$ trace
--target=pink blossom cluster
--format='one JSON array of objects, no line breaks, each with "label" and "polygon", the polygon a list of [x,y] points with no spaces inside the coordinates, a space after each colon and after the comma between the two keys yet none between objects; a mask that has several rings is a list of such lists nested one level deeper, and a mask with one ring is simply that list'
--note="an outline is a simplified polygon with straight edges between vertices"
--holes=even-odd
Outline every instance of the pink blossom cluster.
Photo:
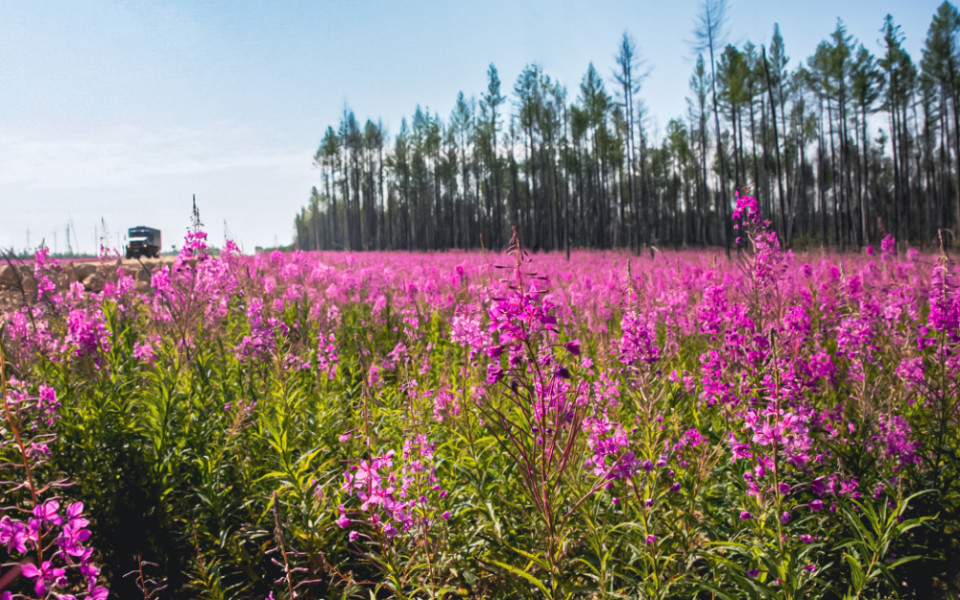
[{"label": "pink blossom cluster", "polygon": [[367,460],[361,460],[345,473],[342,488],[346,501],[352,505],[351,498],[360,505],[356,508],[349,508],[344,504],[339,505],[337,523],[341,528],[350,529],[350,541],[356,541],[368,530],[389,538],[405,533],[423,536],[440,519],[449,519],[449,512],[442,510],[442,500],[448,495],[438,482],[434,460],[435,449],[424,434],[416,434],[405,440],[400,455],[393,450]]},{"label": "pink blossom cluster", "polygon": [[[82,502],[69,502],[61,496],[45,497],[49,491],[67,486],[64,481],[42,482],[37,480],[51,454],[50,447],[56,436],[49,432],[60,418],[60,403],[53,388],[41,384],[35,395],[28,394],[22,382],[12,379],[4,385],[8,397],[2,398],[4,418],[0,427],[4,434],[0,447],[4,461],[0,468],[4,481],[0,483],[4,500],[0,508],[0,554],[4,569],[12,569],[29,582],[36,598],[54,597],[69,600],[80,598],[105,600],[108,590],[99,584],[100,569],[96,562],[94,548],[88,545],[91,535]],[[0,598],[6,600],[14,597],[11,592],[0,589]],[[14,579],[3,577],[9,583]]]}]

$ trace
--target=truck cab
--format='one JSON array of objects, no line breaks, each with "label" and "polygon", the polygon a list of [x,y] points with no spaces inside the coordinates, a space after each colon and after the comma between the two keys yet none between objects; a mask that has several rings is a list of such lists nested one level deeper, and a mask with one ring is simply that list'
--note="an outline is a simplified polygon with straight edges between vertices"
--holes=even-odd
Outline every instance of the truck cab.
[{"label": "truck cab", "polygon": [[138,226],[128,229],[128,243],[126,246],[125,255],[127,259],[138,258],[142,256],[155,258],[159,256],[161,245],[161,234],[160,230],[144,226]]}]

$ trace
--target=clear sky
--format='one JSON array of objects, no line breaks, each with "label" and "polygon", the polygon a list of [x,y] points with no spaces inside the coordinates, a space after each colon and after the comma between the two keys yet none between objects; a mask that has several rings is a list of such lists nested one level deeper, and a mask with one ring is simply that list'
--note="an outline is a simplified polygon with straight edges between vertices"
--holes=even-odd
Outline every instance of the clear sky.
[{"label": "clear sky", "polygon": [[[107,226],[111,246],[128,227],[140,224],[162,228],[166,247],[179,242],[188,224],[193,193],[213,244],[224,241],[224,225],[245,250],[292,240],[293,218],[320,179],[311,159],[327,125],[335,125],[347,103],[361,121],[380,118],[392,137],[418,104],[448,117],[459,90],[476,97],[484,90],[487,65],[495,62],[507,92],[526,63],[538,62],[550,76],[566,85],[572,101],[590,61],[610,80],[619,37],[625,30],[634,37],[649,73],[640,95],[649,109],[649,131],[660,135],[670,117],[682,116],[694,58],[690,43],[699,3],[694,0],[572,1],[302,1],[112,0],[10,0],[0,5],[0,248],[23,248],[43,240],[63,252],[66,224],[72,220],[82,250],[93,251],[100,220]],[[883,16],[890,12],[906,36],[905,45],[916,63],[938,0],[730,0],[728,42],[769,44],[774,22],[779,22],[792,68],[812,54],[816,44],[832,32],[839,16],[853,36],[877,54]]]}]

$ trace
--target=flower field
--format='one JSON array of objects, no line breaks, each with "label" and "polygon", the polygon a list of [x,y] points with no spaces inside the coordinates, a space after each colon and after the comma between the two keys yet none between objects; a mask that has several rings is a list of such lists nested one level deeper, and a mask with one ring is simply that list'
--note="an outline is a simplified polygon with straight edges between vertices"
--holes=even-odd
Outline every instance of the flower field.
[{"label": "flower field", "polygon": [[204,233],[190,233],[178,260],[152,271],[149,289],[138,291],[134,275],[104,259],[105,285],[100,293],[61,283],[58,264],[41,251],[33,264],[36,289],[25,305],[2,316],[4,418],[0,427],[0,593],[6,598],[935,598],[956,595],[960,557],[960,422],[960,272],[945,254],[898,250],[893,239],[863,254],[783,253],[749,197],[736,203],[741,248],[729,258],[720,251],[526,253],[516,240],[505,253],[298,253],[243,256],[230,244],[218,255],[207,254]]}]

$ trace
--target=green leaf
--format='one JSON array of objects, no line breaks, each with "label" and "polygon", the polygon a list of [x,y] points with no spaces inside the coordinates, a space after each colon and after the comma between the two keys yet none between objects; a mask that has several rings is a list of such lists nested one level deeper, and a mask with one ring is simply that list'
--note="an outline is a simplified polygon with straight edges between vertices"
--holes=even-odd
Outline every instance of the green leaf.
[{"label": "green leaf", "polygon": [[848,553],[844,553],[843,557],[850,568],[854,587],[860,590],[866,585],[866,579],[862,567],[857,559]]},{"label": "green leaf", "polygon": [[524,571],[510,565],[495,560],[491,560],[491,563],[513,574],[521,577],[536,587],[543,592],[545,596],[550,597],[550,593],[547,587],[539,580],[532,575]]},{"label": "green leaf", "polygon": [[550,565],[543,559],[533,554],[515,547],[508,545],[510,548],[519,554],[527,558],[532,562],[542,568],[546,570],[550,570]]}]

